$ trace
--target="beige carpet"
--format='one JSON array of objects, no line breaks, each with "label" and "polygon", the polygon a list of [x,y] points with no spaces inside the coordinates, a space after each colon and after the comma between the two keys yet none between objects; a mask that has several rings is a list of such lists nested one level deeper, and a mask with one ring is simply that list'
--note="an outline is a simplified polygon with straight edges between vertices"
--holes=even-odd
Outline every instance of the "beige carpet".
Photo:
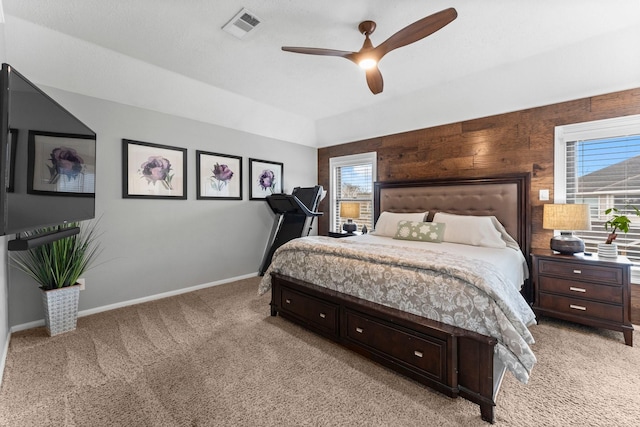
[{"label": "beige carpet", "polygon": [[[0,426],[362,426],[483,426],[477,406],[463,399],[449,399],[279,318],[269,317],[269,295],[257,297],[258,277],[170,298],[80,318],[77,331],[49,338],[42,327],[12,335],[0,399]],[[498,401],[497,426],[636,426],[640,424],[640,349],[624,346],[621,333],[598,331],[548,319],[531,329],[537,341],[534,350],[539,360],[529,384],[524,386],[507,373]],[[638,331],[633,338],[640,345]]]}]

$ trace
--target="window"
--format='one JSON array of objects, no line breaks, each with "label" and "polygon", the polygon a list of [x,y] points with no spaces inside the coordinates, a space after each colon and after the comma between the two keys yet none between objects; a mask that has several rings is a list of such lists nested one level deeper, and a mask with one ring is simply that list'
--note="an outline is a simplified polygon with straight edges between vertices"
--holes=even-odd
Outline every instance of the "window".
[{"label": "window", "polygon": [[[331,197],[330,206],[330,231],[341,231],[343,223],[350,219],[356,223],[359,232],[364,224],[369,230],[373,230],[373,185],[376,175],[376,152],[330,158],[330,193]],[[360,212],[358,218],[341,218],[340,213],[340,207],[343,202],[359,202]]]},{"label": "window", "polygon": [[608,217],[604,211],[614,206],[633,221],[628,234],[619,233],[616,241],[620,251],[635,263],[633,270],[634,283],[640,283],[640,218],[627,206],[631,205],[640,207],[640,115],[556,127],[555,160],[555,203],[585,203],[590,205],[592,229],[588,231],[578,231],[574,233],[584,239],[587,251],[596,252],[598,243],[604,242],[608,233],[603,226]]}]

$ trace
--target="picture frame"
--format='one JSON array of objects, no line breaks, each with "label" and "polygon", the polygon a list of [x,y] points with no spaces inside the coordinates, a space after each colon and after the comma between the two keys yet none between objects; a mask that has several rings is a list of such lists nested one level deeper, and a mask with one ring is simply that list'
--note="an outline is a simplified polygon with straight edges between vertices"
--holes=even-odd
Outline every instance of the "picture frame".
[{"label": "picture frame", "polygon": [[232,155],[196,150],[196,177],[197,185],[196,196],[198,200],[242,200],[243,196],[242,192],[243,188],[242,176],[242,157]]},{"label": "picture frame", "polygon": [[187,200],[187,148],[182,148],[127,139],[122,139],[123,173],[122,190],[124,198],[172,199],[179,200]]},{"label": "picture frame", "polygon": [[[32,130],[27,134],[28,148],[27,194],[33,194],[80,197],[95,197],[96,149],[96,140],[95,135],[89,135],[36,131]],[[10,157],[15,164],[16,146],[17,131],[12,136]],[[13,176],[9,177],[9,188],[13,191]]]},{"label": "picture frame", "polygon": [[249,169],[250,183],[249,187],[250,193],[250,200],[264,200],[269,194],[283,193],[283,163],[272,161],[249,158]]}]

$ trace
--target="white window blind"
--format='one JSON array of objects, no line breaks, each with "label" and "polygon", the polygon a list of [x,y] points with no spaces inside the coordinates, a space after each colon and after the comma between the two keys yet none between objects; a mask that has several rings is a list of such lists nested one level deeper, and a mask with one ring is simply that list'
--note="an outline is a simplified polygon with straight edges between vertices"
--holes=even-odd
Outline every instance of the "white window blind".
[{"label": "white window blind", "polygon": [[605,210],[614,207],[631,219],[632,223],[628,234],[619,233],[616,241],[620,252],[635,263],[634,274],[634,282],[638,282],[640,278],[640,219],[629,206],[632,205],[640,208],[640,116],[629,116],[623,118],[576,124],[556,128],[555,203],[585,203],[590,205],[592,228],[588,231],[575,231],[575,234],[584,239],[587,252],[597,252],[597,244],[604,242],[609,233],[604,227],[604,222],[611,217],[605,214]]},{"label": "white window blind", "polygon": [[373,230],[373,185],[376,174],[376,152],[345,156],[330,159],[331,179],[330,190],[331,198],[330,231],[342,231],[342,225],[350,218],[341,218],[340,213],[340,207],[343,202],[354,202],[359,204],[360,210],[359,218],[351,218],[357,225],[359,232],[364,224],[369,230]]}]

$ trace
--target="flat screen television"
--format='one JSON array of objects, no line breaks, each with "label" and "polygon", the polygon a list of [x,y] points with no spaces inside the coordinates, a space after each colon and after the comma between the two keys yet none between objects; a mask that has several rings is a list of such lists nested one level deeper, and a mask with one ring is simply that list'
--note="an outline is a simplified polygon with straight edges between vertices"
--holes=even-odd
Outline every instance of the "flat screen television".
[{"label": "flat screen television", "polygon": [[0,176],[0,200],[2,211],[0,226],[0,235],[17,234],[41,228],[90,219],[95,217],[96,134],[78,119],[8,64],[2,64],[0,79],[1,88],[0,95],[1,122],[0,143],[0,165],[2,169]]}]

